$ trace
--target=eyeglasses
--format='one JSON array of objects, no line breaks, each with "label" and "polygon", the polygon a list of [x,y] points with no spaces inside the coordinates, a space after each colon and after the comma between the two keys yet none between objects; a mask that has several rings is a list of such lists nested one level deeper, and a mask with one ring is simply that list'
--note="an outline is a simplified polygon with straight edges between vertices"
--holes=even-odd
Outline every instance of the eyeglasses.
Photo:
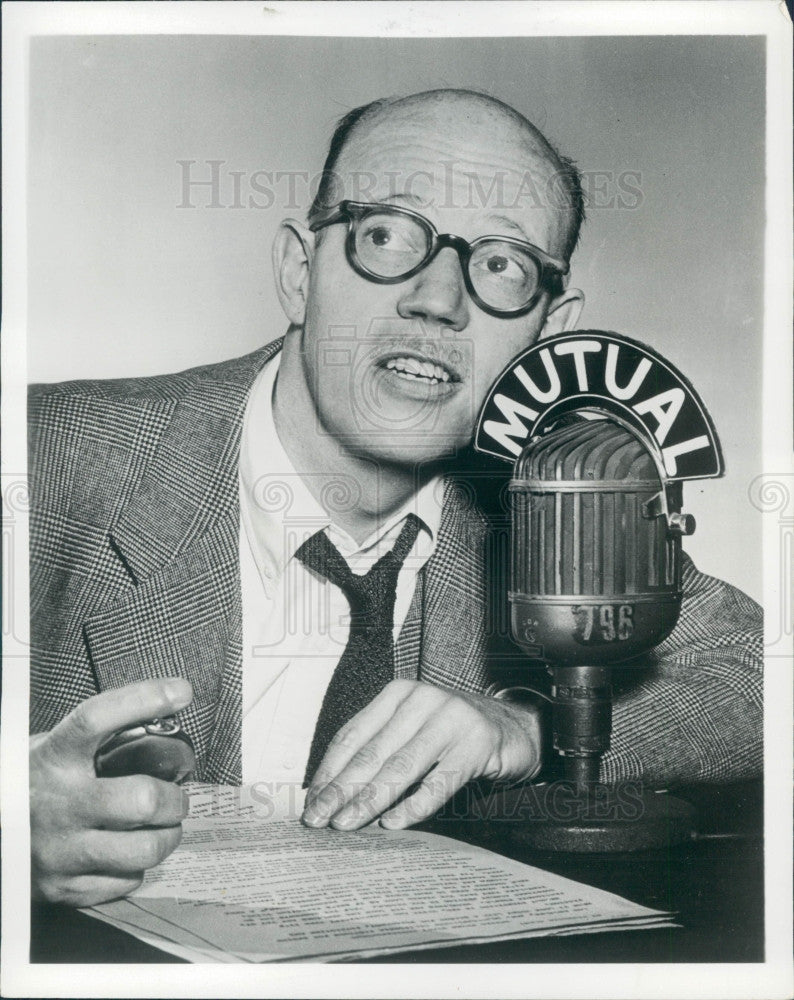
[{"label": "eyeglasses", "polygon": [[349,263],[359,275],[376,283],[391,284],[406,280],[425,268],[443,248],[449,247],[457,252],[468,293],[482,310],[497,317],[511,317],[523,314],[532,308],[550,276],[560,278],[569,272],[568,265],[551,257],[533,244],[507,236],[482,236],[470,243],[458,236],[438,233],[432,223],[420,214],[402,207],[345,200],[336,206],[321,212],[309,226],[312,232],[342,221],[348,221],[346,252]]}]

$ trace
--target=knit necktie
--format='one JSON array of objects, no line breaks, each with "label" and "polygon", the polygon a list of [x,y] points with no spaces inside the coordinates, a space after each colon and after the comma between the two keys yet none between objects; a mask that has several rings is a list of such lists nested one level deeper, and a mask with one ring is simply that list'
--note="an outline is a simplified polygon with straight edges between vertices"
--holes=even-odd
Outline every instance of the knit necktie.
[{"label": "knit necktie", "polygon": [[404,560],[416,539],[421,524],[415,515],[409,514],[392,550],[379,559],[364,576],[354,574],[338,550],[322,530],[306,540],[294,554],[299,560],[342,590],[350,605],[350,630],[347,644],[326,691],[316,725],[305,775],[304,787],[308,786],[334,735],[346,722],[367,705],[393,679],[394,665],[393,632],[397,579]]}]

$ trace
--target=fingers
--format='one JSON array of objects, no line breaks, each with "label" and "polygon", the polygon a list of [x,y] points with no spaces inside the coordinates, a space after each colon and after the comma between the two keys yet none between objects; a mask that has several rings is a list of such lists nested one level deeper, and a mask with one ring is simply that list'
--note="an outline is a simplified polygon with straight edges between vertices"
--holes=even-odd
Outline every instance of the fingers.
[{"label": "fingers", "polygon": [[55,876],[44,879],[34,889],[33,897],[38,900],[78,907],[92,906],[128,895],[142,883],[144,873],[140,872],[129,876],[114,876],[92,875],[69,877]]},{"label": "fingers", "polygon": [[103,692],[82,702],[52,730],[42,747],[53,761],[63,763],[64,759],[79,759],[93,762],[94,753],[104,741],[119,730],[149,719],[173,714],[186,706],[193,696],[190,683],[182,678],[173,677],[143,681]]},{"label": "fingers", "polygon": [[437,767],[426,776],[416,790],[391,809],[383,813],[380,820],[380,825],[387,829],[401,829],[424,821],[439,811],[451,797],[471,779],[466,760],[451,755],[445,759],[443,767]]},{"label": "fingers", "polygon": [[88,831],[85,839],[84,852],[81,862],[88,860],[89,867],[82,865],[78,872],[92,871],[104,874],[127,876],[132,872],[153,868],[167,858],[179,844],[182,837],[182,826],[121,832],[101,831]]},{"label": "fingers", "polygon": [[[324,787],[318,788],[313,796],[308,796],[303,820],[307,825],[317,827],[329,824],[339,829],[355,829],[371,821],[396,800],[413,784],[427,773],[446,753],[455,737],[455,724],[461,708],[447,693],[424,685],[412,685],[407,697],[401,697],[396,712],[373,737],[356,749],[347,747],[348,761]],[[320,767],[325,774],[333,769],[328,763],[335,758],[329,753]],[[353,726],[353,731],[366,732],[368,724]],[[367,708],[357,718],[366,716]]]},{"label": "fingers", "polygon": [[127,831],[123,833],[89,830],[60,844],[56,854],[33,854],[33,882],[34,898],[75,906],[90,906],[127,895],[140,885],[146,869],[154,867],[165,859],[178,845],[181,839],[181,826],[164,829]]},{"label": "fingers", "polygon": [[328,821],[334,828],[343,830],[356,829],[370,822],[377,817],[432,768],[442,754],[438,741],[429,738],[422,732],[415,737],[397,748],[394,753],[386,757],[381,768],[372,777],[363,767],[347,768],[333,781],[329,783],[307,809],[305,821],[308,825],[325,825]]},{"label": "fingers", "polygon": [[189,800],[179,786],[144,775],[113,778],[96,778],[93,761],[96,750],[112,733],[145,720],[172,714],[187,706],[193,694],[189,683],[178,677],[141,682],[106,692],[84,701],[49,733],[32,738],[30,746],[30,821],[33,887],[39,897],[79,905],[114,898],[132,890],[140,881],[142,872],[160,863],[181,840],[181,822],[188,813]]},{"label": "fingers", "polygon": [[340,732],[321,765],[307,797],[302,821],[308,826],[353,830],[384,814],[384,825],[396,828],[424,820],[472,778],[487,777],[500,781],[532,778],[540,768],[540,714],[480,696],[442,690],[420,682],[393,682]]},{"label": "fingers", "polygon": [[[378,735],[386,724],[394,720],[406,722],[406,736],[416,731],[417,724],[403,713],[395,720],[395,714],[414,691],[412,682],[395,681],[388,684],[367,707],[358,713],[340,729],[331,742],[326,753],[313,778],[307,794],[307,804],[344,768],[351,763],[351,758]],[[375,754],[379,753],[377,744],[369,753]],[[369,760],[359,760],[359,764],[369,764]]]},{"label": "fingers", "polygon": [[370,822],[401,797],[412,786],[422,779],[441,761],[445,761],[449,747],[448,734],[434,722],[421,728],[410,740],[403,742],[387,729],[386,736],[395,747],[375,776],[367,783],[359,770],[350,775],[347,768],[334,782],[335,789],[341,786],[345,791],[345,806],[332,817],[331,825],[338,829],[355,829]]},{"label": "fingers", "polygon": [[187,793],[176,784],[145,776],[131,776],[127,777],[97,779],[81,790],[74,805],[74,820],[87,828],[111,830],[126,830],[138,827],[169,827],[177,825],[188,815],[190,799]]},{"label": "fingers", "polygon": [[34,853],[33,861],[38,877],[35,881],[45,892],[48,885],[75,877],[93,875],[112,876],[124,879],[138,878],[140,873],[159,864],[174,850],[181,840],[182,831],[180,825],[168,828],[139,830],[120,832],[97,830],[86,830],[77,835],[60,841],[53,839],[47,842],[44,849]]}]

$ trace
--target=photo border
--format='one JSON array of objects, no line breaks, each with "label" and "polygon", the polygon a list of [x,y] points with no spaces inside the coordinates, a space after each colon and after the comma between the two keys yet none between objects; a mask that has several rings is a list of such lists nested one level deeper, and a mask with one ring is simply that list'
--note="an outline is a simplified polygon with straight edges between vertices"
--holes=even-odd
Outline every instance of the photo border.
[{"label": "photo border", "polygon": [[[39,34],[173,34],[386,36],[400,38],[456,36],[695,35],[764,34],[767,40],[766,192],[763,459],[764,474],[794,495],[792,457],[791,310],[792,272],[791,23],[783,6],[768,0],[716,0],[698,4],[668,2],[418,3],[309,3],[293,3],[16,3],[3,6],[3,291],[3,493],[8,503],[9,487],[25,467],[26,313],[26,216],[25,205],[28,83],[27,40]],[[766,653],[765,732],[765,842],[766,962],[748,964],[391,966],[365,975],[359,966],[279,964],[263,966],[29,965],[27,921],[18,916],[29,911],[29,887],[19,873],[28,871],[27,764],[28,673],[24,641],[7,640],[4,653],[2,753],[4,814],[2,975],[4,996],[390,996],[442,996],[644,997],[671,996],[735,998],[789,996],[791,988],[791,800],[792,636],[785,635]],[[782,516],[764,518],[764,607],[782,607],[780,535]],[[19,620],[28,620],[27,526],[24,512],[17,517],[9,559],[14,558],[14,597]]]}]

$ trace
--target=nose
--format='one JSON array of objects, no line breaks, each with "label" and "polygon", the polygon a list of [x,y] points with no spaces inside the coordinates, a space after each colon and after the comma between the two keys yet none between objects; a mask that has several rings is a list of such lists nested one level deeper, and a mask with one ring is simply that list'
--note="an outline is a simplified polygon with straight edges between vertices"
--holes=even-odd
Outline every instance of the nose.
[{"label": "nose", "polygon": [[405,284],[405,288],[397,303],[398,314],[403,318],[419,318],[458,331],[465,328],[469,319],[469,301],[458,256],[452,248],[447,247],[441,250],[427,266]]}]

